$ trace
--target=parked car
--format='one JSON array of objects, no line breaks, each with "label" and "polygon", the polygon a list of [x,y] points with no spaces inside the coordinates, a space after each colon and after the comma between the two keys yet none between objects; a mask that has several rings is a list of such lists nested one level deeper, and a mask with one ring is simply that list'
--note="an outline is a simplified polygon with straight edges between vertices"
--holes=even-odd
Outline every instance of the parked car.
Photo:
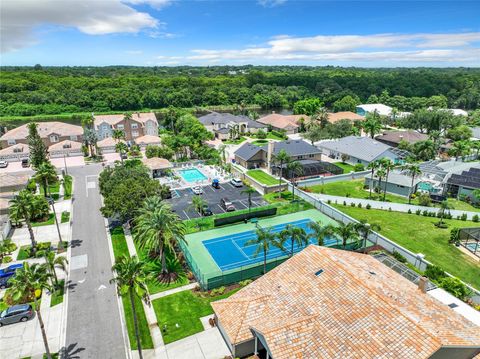
[{"label": "parked car", "polygon": [[227,198],[222,198],[220,201],[220,205],[224,210],[228,212],[235,211],[235,208],[232,202]]},{"label": "parked car", "polygon": [[243,186],[243,182],[239,179],[233,178],[230,181],[230,183],[235,187],[241,187]]},{"label": "parked car", "polygon": [[120,155],[121,159],[125,160],[128,159],[128,155],[125,153],[121,153]]},{"label": "parked car", "polygon": [[30,166],[29,159],[22,159],[21,164],[23,168],[26,168]]},{"label": "parked car", "polygon": [[202,187],[198,186],[196,186],[192,188],[192,190],[195,195],[199,195],[203,194],[203,191]]},{"label": "parked car", "polygon": [[13,264],[9,266],[0,270],[0,278],[9,277],[13,275],[17,269],[19,269],[23,268],[23,264]]},{"label": "parked car", "polygon": [[8,167],[8,162],[6,161],[0,161],[0,168],[4,168]]},{"label": "parked car", "polygon": [[210,216],[214,214],[212,212],[208,205],[207,206],[206,204],[202,206],[201,210],[201,214],[204,216]]},{"label": "parked car", "polygon": [[0,289],[4,289],[8,287],[9,287],[9,285],[8,281],[9,281],[11,277],[4,277],[0,278]]},{"label": "parked car", "polygon": [[28,304],[24,304],[20,305],[15,305],[8,308],[0,313],[0,327],[7,324],[11,324],[19,322],[24,322],[32,318],[34,314],[32,306]]},{"label": "parked car", "polygon": [[217,189],[220,188],[220,184],[218,179],[213,179],[212,183],[212,187]]}]

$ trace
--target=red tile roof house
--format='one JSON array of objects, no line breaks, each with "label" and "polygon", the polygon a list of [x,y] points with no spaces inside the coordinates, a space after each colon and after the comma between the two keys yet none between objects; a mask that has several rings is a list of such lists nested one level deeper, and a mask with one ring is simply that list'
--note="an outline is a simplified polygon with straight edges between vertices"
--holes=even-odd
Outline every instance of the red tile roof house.
[{"label": "red tile roof house", "polygon": [[307,358],[361,358],[456,359],[471,358],[480,353],[480,327],[426,293],[426,281],[421,280],[422,285],[417,286],[369,255],[310,245],[304,250],[228,298],[212,303],[218,328],[234,357],[242,357],[262,351],[262,357],[278,359]]},{"label": "red tile roof house", "polygon": [[278,130],[285,131],[286,134],[292,134],[297,133],[300,127],[300,120],[302,119],[306,121],[308,120],[309,116],[303,115],[284,115],[273,113],[258,119],[257,122],[267,125],[271,126],[274,130]]},{"label": "red tile roof house", "polygon": [[158,122],[154,113],[150,112],[151,113],[131,113],[132,120],[126,122],[124,114],[104,115],[94,115],[94,128],[97,133],[98,139],[101,140],[111,137],[115,129],[124,131],[126,140],[128,144],[132,144],[137,138],[148,135],[158,137]]}]

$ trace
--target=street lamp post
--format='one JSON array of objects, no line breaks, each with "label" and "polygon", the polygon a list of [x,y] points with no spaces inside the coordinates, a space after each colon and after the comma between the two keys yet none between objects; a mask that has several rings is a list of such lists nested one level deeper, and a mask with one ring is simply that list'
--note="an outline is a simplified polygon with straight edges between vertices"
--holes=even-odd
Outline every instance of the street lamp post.
[{"label": "street lamp post", "polygon": [[371,225],[369,223],[365,223],[364,225],[365,227],[364,242],[363,251],[365,254],[367,242],[369,233],[370,233]]},{"label": "street lamp post", "polygon": [[66,157],[65,153],[63,154],[64,162],[65,174],[68,175],[68,170],[66,162]]},{"label": "street lamp post", "polygon": [[51,205],[54,216],[54,218],[58,234],[60,242],[60,246],[62,246],[62,239],[59,227],[58,219],[57,218],[54,204],[54,200],[51,195],[49,185],[47,179],[46,184],[47,188],[50,196],[49,195],[47,202]]}]

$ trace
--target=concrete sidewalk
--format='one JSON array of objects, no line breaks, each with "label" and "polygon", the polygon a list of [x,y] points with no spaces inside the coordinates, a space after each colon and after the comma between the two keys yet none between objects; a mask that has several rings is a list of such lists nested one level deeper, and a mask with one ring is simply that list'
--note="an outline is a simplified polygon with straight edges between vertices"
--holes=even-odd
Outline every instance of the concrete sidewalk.
[{"label": "concrete sidewalk", "polygon": [[[426,211],[438,213],[441,208],[433,207],[429,207],[414,205],[405,204],[399,203],[387,202],[356,198],[336,196],[322,194],[312,193],[308,194],[324,202],[331,201],[331,203],[343,204],[344,201],[348,206],[352,203],[356,204],[361,203],[364,209],[368,203],[372,209],[376,209],[387,210],[391,209],[392,211],[403,212],[407,213],[409,209],[414,214],[417,210]],[[477,215],[480,216],[480,212],[462,211],[453,209],[445,211],[451,213],[454,219],[458,216],[460,216],[465,213],[467,214],[467,218],[471,220],[473,216]]]}]

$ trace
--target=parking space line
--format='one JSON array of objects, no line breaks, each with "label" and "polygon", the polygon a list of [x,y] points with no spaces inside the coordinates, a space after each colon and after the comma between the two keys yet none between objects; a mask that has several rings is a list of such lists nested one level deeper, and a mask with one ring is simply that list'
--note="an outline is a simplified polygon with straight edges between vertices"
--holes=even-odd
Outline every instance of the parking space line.
[{"label": "parking space line", "polygon": [[182,211],[185,215],[187,218],[187,219],[191,219],[190,218],[186,212],[187,211],[183,210]]},{"label": "parking space line", "polygon": [[241,201],[237,201],[237,203],[241,204],[243,207],[248,208],[248,205],[246,205],[240,200]]},{"label": "parking space line", "polygon": [[224,214],[226,212],[218,203],[217,205],[222,211]]}]

